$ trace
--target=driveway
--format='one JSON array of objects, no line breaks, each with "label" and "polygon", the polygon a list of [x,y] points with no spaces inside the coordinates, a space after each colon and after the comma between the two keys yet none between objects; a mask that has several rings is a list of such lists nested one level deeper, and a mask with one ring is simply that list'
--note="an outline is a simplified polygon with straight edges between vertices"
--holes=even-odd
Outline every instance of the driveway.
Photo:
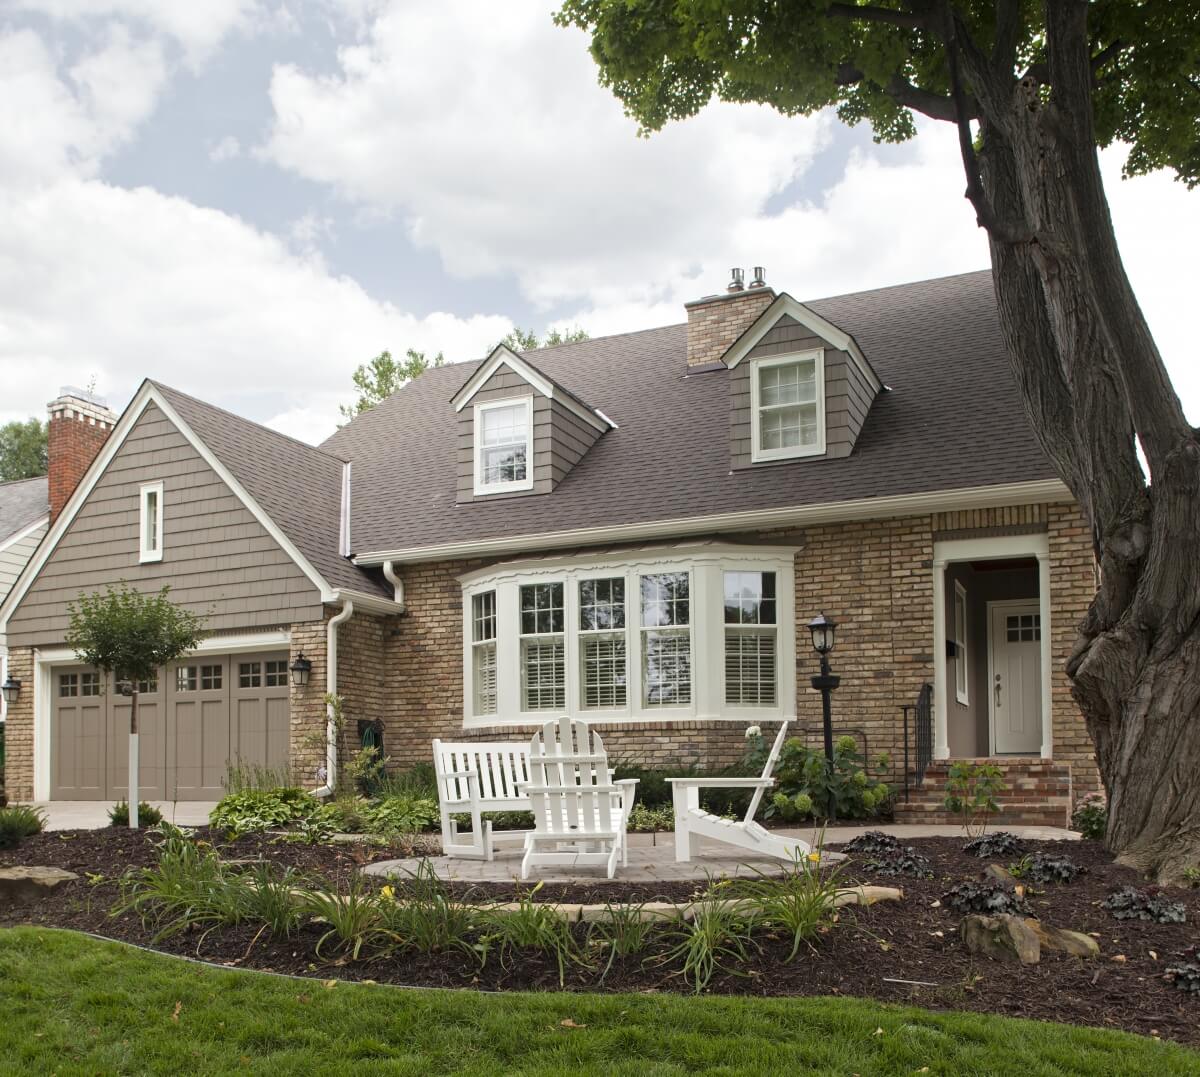
[{"label": "driveway", "polygon": [[[49,801],[36,804],[46,813],[46,830],[89,829],[99,829],[109,825],[108,812],[114,802],[108,801]],[[174,802],[152,801],[151,804],[161,812],[164,819],[182,826],[207,825],[209,814],[217,802]]]}]

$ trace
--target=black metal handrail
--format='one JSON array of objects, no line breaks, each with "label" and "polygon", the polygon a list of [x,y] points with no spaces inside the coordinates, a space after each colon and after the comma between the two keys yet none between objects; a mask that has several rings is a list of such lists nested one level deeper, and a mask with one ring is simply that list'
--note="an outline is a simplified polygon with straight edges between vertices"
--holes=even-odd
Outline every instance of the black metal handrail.
[{"label": "black metal handrail", "polygon": [[913,782],[918,789],[922,786],[927,768],[933,759],[933,719],[932,715],[933,685],[927,682],[922,685],[915,704],[903,706],[904,782],[904,792],[905,802],[909,800],[910,768],[909,749],[910,745],[909,720],[912,711],[915,738],[915,765],[911,770]]}]

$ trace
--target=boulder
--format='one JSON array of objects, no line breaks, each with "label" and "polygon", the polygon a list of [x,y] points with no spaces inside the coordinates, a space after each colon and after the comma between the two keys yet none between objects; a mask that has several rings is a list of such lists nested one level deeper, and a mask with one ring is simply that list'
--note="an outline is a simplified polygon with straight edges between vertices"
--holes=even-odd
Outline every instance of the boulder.
[{"label": "boulder", "polygon": [[1007,914],[992,916],[970,913],[960,923],[960,932],[963,943],[969,952],[1001,960],[1017,960],[1024,965],[1035,964],[1040,961],[1041,943],[1039,935],[1025,918]]},{"label": "boulder", "polygon": [[882,901],[900,901],[903,897],[903,891],[899,888],[880,886],[859,886],[839,889],[833,903],[835,908],[854,904],[866,906]]},{"label": "boulder", "polygon": [[1011,885],[1016,886],[1016,879],[1007,868],[998,864],[990,864],[983,870],[983,877]]},{"label": "boulder", "polygon": [[23,867],[0,868],[0,904],[33,904],[43,899],[55,890],[69,882],[80,878],[77,874],[54,867],[41,867],[37,866]]},{"label": "boulder", "polygon": [[1051,927],[1032,919],[1026,919],[1026,923],[1037,933],[1042,948],[1055,950],[1085,958],[1097,958],[1101,950],[1096,940],[1088,935],[1066,929]]}]

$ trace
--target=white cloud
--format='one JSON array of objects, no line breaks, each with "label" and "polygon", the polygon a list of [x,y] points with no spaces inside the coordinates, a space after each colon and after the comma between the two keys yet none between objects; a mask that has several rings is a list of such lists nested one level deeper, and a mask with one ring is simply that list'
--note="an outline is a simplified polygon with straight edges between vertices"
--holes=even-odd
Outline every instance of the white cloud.
[{"label": "white cloud", "polygon": [[335,77],[311,75],[287,64],[276,68],[271,87],[275,124],[263,152],[271,160],[310,179],[333,185],[351,201],[401,218],[419,245],[436,249],[449,271],[462,277],[515,274],[528,298],[544,304],[604,295],[605,302],[662,297],[714,250],[726,261],[739,230],[808,163],[827,137],[829,119],[789,120],[761,107],[718,106],[649,140],[635,138],[635,127],[608,92],[599,87],[583,34],[556,29],[541,2],[506,5],[504,18],[495,18],[493,5],[479,1],[449,5],[386,4],[365,32],[364,42],[339,51],[340,71]]},{"label": "white cloud", "polygon": [[241,149],[239,140],[234,135],[227,135],[211,145],[208,151],[209,159],[216,163],[232,160],[240,155]]}]

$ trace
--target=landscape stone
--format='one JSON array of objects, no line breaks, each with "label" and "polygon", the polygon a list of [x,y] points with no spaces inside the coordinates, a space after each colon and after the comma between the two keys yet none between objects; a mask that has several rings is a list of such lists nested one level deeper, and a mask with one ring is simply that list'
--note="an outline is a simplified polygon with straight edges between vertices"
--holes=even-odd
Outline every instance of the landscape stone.
[{"label": "landscape stone", "polygon": [[1085,934],[1065,929],[1052,927],[1031,919],[1026,919],[1026,923],[1037,933],[1042,947],[1060,951],[1086,958],[1097,958],[1101,950],[1096,940]]},{"label": "landscape stone", "polygon": [[20,866],[0,869],[0,904],[30,904],[38,902],[60,887],[79,878],[77,874],[55,867]]},{"label": "landscape stone", "polygon": [[1008,914],[993,916],[969,914],[960,923],[960,932],[963,943],[970,953],[983,955],[995,959],[1011,961],[1015,959],[1026,965],[1038,964],[1041,954],[1040,934],[1029,925],[1034,921]]}]

